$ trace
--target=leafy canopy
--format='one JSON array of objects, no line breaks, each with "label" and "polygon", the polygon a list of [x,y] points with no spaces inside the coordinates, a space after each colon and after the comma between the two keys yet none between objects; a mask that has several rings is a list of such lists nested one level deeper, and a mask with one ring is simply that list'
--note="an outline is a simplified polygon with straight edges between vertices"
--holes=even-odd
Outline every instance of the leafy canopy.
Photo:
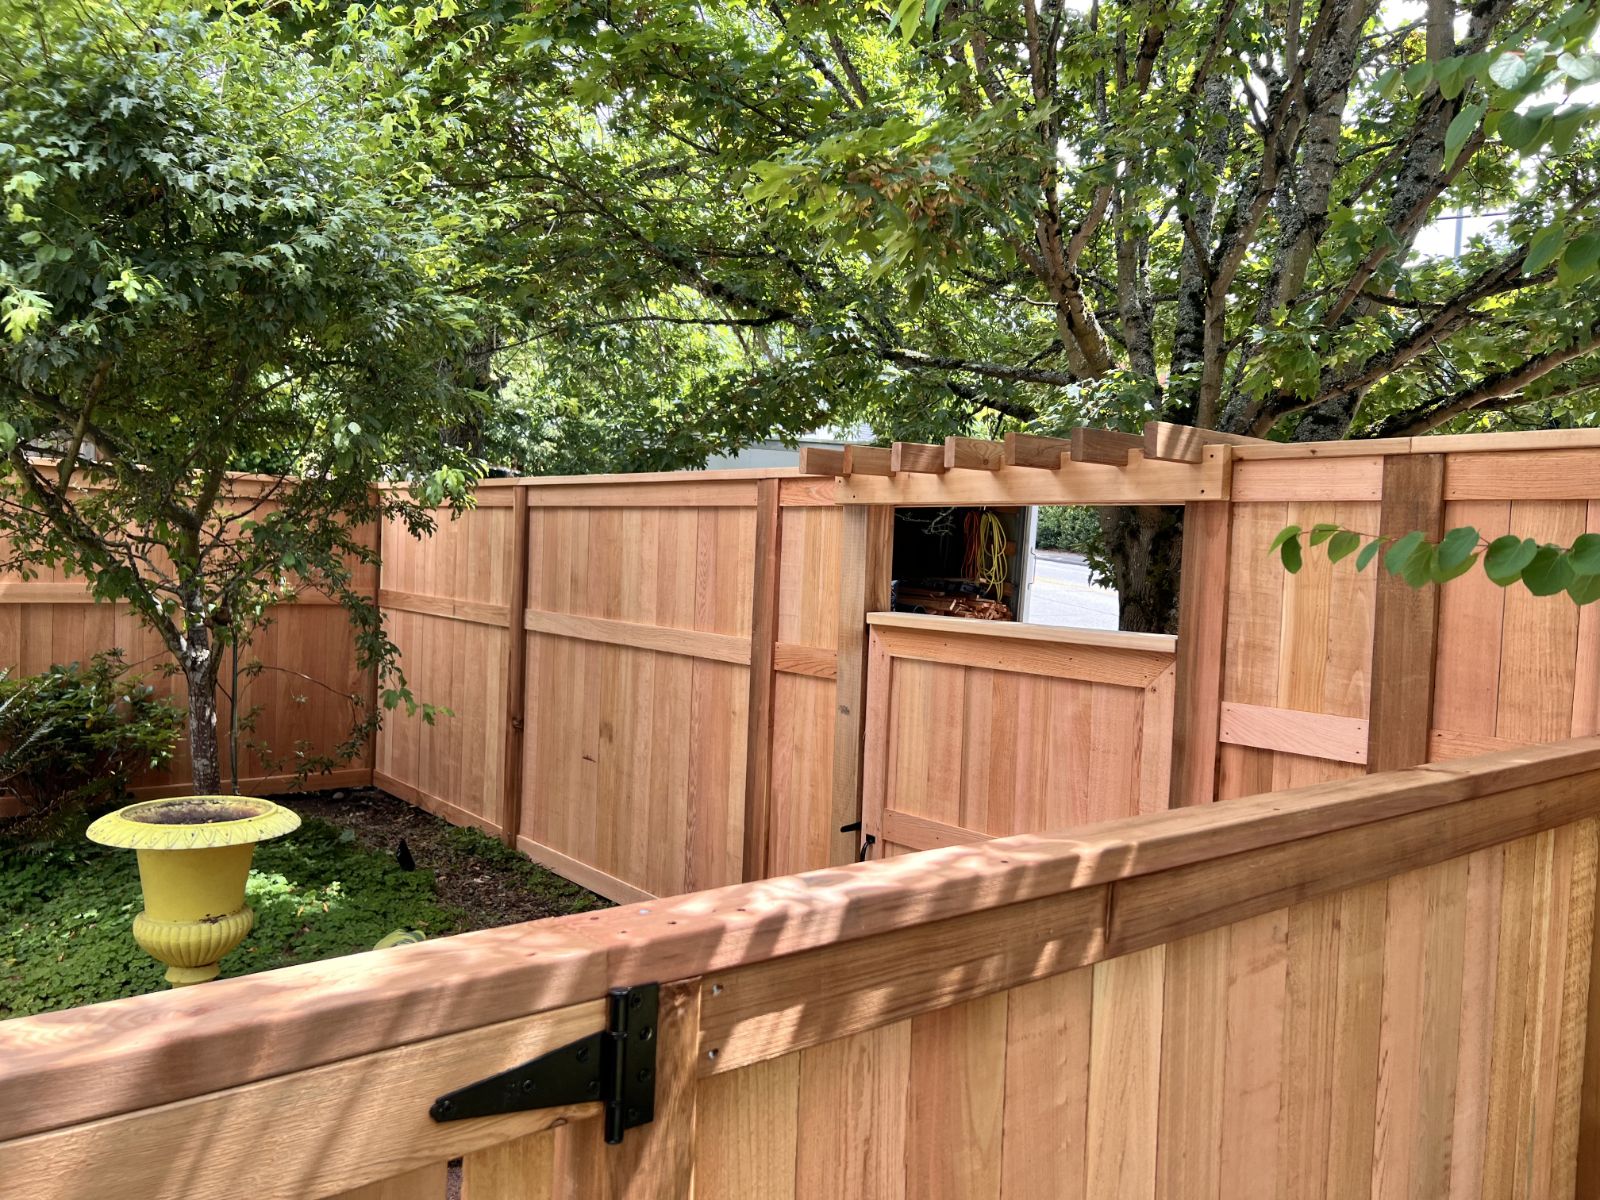
[{"label": "leafy canopy", "polygon": [[[228,4],[200,13],[178,3],[102,0],[91,4],[8,6],[0,17],[0,318],[7,342],[0,372],[0,526],[7,568],[62,567],[88,576],[98,599],[126,599],[161,636],[190,681],[191,705],[210,702],[224,643],[244,640],[269,604],[310,586],[338,598],[356,622],[360,663],[380,669],[388,704],[410,699],[375,607],[352,586],[352,565],[374,557],[367,525],[383,512],[424,528],[424,504],[462,495],[477,468],[440,433],[479,414],[479,401],[455,368],[476,333],[473,306],[456,290],[451,257],[416,193],[402,194],[383,174],[394,144],[355,76],[285,43],[280,26],[252,6]],[[417,479],[417,494],[373,490],[375,482]],[[353,738],[358,743],[376,714],[365,713]]]},{"label": "leafy canopy", "polygon": [[[1597,8],[1513,0],[1417,7],[1385,3],[1054,3],[915,0],[893,3],[556,3],[350,8],[306,20],[330,58],[366,56],[397,119],[411,119],[428,141],[418,180],[469,199],[485,288],[514,315],[503,447],[539,466],[569,443],[625,466],[720,449],[745,438],[867,418],[883,433],[917,437],[1020,422],[1051,428],[1082,421],[1128,427],[1155,416],[1277,437],[1420,432],[1504,421],[1590,423],[1600,373],[1589,360],[1600,318],[1588,280],[1600,269],[1596,128],[1584,87],[1600,74],[1591,50]],[[1419,238],[1443,214],[1497,214],[1458,254],[1418,254]]]}]

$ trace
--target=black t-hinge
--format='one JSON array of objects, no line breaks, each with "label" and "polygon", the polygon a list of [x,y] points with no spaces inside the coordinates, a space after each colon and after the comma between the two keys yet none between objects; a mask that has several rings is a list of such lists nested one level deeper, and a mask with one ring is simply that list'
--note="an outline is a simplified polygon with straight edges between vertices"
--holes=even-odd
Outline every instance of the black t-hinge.
[{"label": "black t-hinge", "polygon": [[657,1024],[659,1008],[658,984],[614,988],[609,992],[607,1028],[500,1073],[441,1096],[430,1107],[430,1117],[442,1122],[599,1101],[605,1105],[605,1142],[620,1144],[625,1130],[652,1122],[654,1116]]}]

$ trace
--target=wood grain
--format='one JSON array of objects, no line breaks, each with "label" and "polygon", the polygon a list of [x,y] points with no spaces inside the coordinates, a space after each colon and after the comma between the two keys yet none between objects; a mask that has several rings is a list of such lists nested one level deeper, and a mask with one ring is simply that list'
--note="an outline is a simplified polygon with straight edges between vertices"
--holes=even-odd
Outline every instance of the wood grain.
[{"label": "wood grain", "polygon": [[[1369,770],[1381,772],[1428,761],[1438,630],[1439,589],[1432,587],[1417,589],[1385,571],[1378,574],[1373,637],[1369,719],[1370,737],[1365,761]],[[1417,530],[1433,541],[1442,533],[1444,457],[1418,454],[1383,459],[1383,498],[1379,523],[1379,535],[1396,538]]]},{"label": "wood grain", "polygon": [[[341,1192],[416,1170],[442,1182],[444,1160],[596,1113],[596,1104],[532,1111],[462,1122],[434,1123],[427,1112],[436,1096],[595,1031],[603,1024],[603,1003],[597,1001],[348,1060],[56,1132],[0,1142],[0,1172],[6,1180],[29,1179],[42,1197],[94,1196],[113,1178],[121,1196],[151,1198],[246,1194],[290,1200]],[[410,1200],[417,1192],[399,1189],[393,1193]],[[208,1131],[204,1139],[191,1136],[197,1128]]]},{"label": "wood grain", "polygon": [[1057,470],[1040,470],[1022,465],[1008,465],[993,471],[943,473],[941,449],[938,474],[904,472],[888,478],[852,475],[835,490],[838,502],[849,505],[863,504],[920,507],[972,504],[1005,505],[1050,505],[1173,504],[1228,498],[1227,447],[1209,447],[1200,464],[1176,463],[1144,459],[1141,451],[1130,452],[1126,466],[1070,462]]},{"label": "wood grain", "polygon": [[1171,803],[1176,806],[1210,803],[1215,798],[1216,766],[1227,620],[1229,552],[1232,513],[1227,503],[1193,503],[1185,507],[1180,593],[1180,625],[1177,643],[1171,777]]},{"label": "wood grain", "polygon": [[1361,719],[1259,705],[1224,702],[1221,706],[1218,737],[1221,742],[1351,763],[1366,763],[1368,756],[1368,722]]},{"label": "wood grain", "polygon": [[946,437],[944,445],[944,469],[998,470],[1004,463],[1003,444],[998,442],[955,436]]},{"label": "wood grain", "polygon": [[[556,1132],[551,1130],[495,1144],[464,1156],[461,1167],[461,1200],[553,1200],[556,1144]],[[442,1178],[439,1187],[430,1192],[428,1200],[438,1200],[444,1191]]]}]

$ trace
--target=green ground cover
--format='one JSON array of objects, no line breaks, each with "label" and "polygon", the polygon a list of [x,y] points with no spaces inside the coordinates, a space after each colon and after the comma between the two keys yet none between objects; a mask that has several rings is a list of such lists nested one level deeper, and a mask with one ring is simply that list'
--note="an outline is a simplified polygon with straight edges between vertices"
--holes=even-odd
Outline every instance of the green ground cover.
[{"label": "green ground cover", "polygon": [[[382,936],[401,928],[421,930],[430,938],[512,920],[603,906],[604,901],[537,866],[476,831],[446,827],[408,832],[418,866],[407,870],[390,847],[331,821],[308,816],[297,832],[258,847],[246,897],[256,913],[256,926],[243,945],[222,961],[222,978],[371,949]],[[73,828],[42,842],[0,832],[0,1018],[21,1016],[162,989],[162,968],[137,948],[130,925],[142,906],[134,854],[89,843]],[[408,824],[434,819],[407,813]]]}]

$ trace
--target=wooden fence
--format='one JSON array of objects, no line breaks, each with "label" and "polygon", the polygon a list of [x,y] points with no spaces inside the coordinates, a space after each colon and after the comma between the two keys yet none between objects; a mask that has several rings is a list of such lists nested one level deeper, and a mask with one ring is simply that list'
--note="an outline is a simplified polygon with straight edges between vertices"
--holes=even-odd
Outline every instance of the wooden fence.
[{"label": "wooden fence", "polygon": [[[928,1196],[995,1200],[1594,1196],[1600,1186],[1600,1066],[1591,981],[1600,789],[1600,737],[1103,824],[1062,837],[1013,837],[463,936],[0,1024],[0,1180],[29,1197],[444,1200],[448,1160],[461,1155],[463,1198],[879,1200]],[[602,1029],[607,988],[660,983],[653,1120],[606,1147],[598,1102],[436,1123],[428,1114],[435,1098]]]},{"label": "wooden fence", "polygon": [[1205,552],[1229,565],[1208,584],[1220,598],[1196,625],[1196,639],[1214,639],[1218,690],[1215,795],[1226,798],[1415,763],[1600,732],[1600,612],[1575,606],[1565,595],[1537,599],[1520,587],[1501,589],[1477,569],[1445,586],[1415,591],[1376,569],[1358,575],[1347,562],[1331,568],[1321,552],[1308,553],[1306,569],[1290,577],[1264,549],[1283,525],[1334,522],[1374,534],[1473,525],[1488,539],[1509,532],[1566,545],[1584,531],[1600,530],[1600,448],[1589,434],[1423,438],[1325,447],[1235,447],[1228,520],[1209,522]]},{"label": "wooden fence", "polygon": [[1175,640],[1164,636],[1060,629],[879,613],[870,615],[868,720],[863,807],[865,831],[883,843],[883,854],[969,842],[1022,830],[1056,830],[1168,808]]},{"label": "wooden fence", "polygon": [[[422,544],[395,530],[385,532],[382,601],[414,689],[455,714],[428,727],[415,718],[393,719],[380,736],[375,783],[447,818],[490,830],[565,875],[617,900],[636,900],[847,862],[857,857],[859,822],[886,845],[916,848],[1166,808],[1174,684],[1173,639],[1087,634],[916,617],[876,617],[883,671],[868,694],[867,615],[888,606],[893,507],[835,504],[835,479],[769,471],[488,482],[479,491],[479,507]],[[960,780],[960,763],[994,757],[994,776],[943,805],[927,779]],[[980,694],[1017,707],[983,724]],[[895,779],[880,785],[863,815],[862,778]],[[914,784],[889,765],[891,754],[924,775]],[[925,747],[938,749],[937,771],[925,759]],[[880,830],[882,809],[897,833]],[[1015,806],[1001,791],[1021,787]]]},{"label": "wooden fence", "polygon": [[488,482],[479,490],[479,508],[423,543],[386,530],[381,600],[416,691],[455,713],[429,727],[416,718],[393,720],[380,739],[375,780],[381,786],[444,816],[492,831],[564,874],[618,900],[682,892],[827,863],[851,847],[836,818],[831,766],[844,519],[830,501],[831,480],[758,472]]},{"label": "wooden fence", "polygon": [[[247,747],[238,767],[243,791],[270,794],[292,785],[295,777],[283,765],[303,742],[313,755],[327,753],[346,739],[358,715],[348,698],[357,694],[368,707],[374,702],[372,675],[355,667],[354,639],[344,611],[319,593],[307,592],[270,610],[270,622],[240,654],[242,664],[258,658],[266,667],[258,677],[242,680],[241,697],[244,708],[260,706],[255,727],[244,739],[265,747],[266,753]],[[129,604],[95,602],[82,577],[68,577],[58,569],[40,568],[33,580],[0,573],[0,666],[22,674],[41,672],[53,665],[87,661],[95,652],[116,649],[160,691],[185,704],[183,677],[157,674],[172,659],[157,635],[136,618]],[[186,737],[165,768],[139,776],[134,791],[142,797],[188,793],[192,777]],[[371,783],[372,749],[331,773],[318,776],[313,786],[344,787]],[[242,475],[229,481],[229,498],[258,504],[263,482]],[[218,695],[224,781],[230,773],[227,732],[231,716],[229,697]],[[371,596],[377,588],[377,569],[364,565],[355,567],[353,586]],[[0,815],[7,800],[0,796]]]}]

